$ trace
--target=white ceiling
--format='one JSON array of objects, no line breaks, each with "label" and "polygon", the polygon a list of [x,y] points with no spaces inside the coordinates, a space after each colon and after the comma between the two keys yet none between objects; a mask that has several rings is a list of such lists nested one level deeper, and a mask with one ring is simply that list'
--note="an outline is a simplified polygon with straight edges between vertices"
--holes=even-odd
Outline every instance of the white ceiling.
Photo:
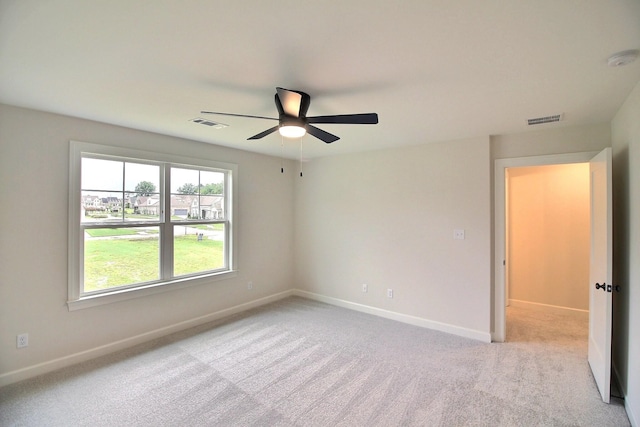
[{"label": "white ceiling", "polygon": [[[564,112],[564,122],[537,126],[533,130],[610,121],[640,77],[640,60],[622,68],[607,67],[607,58],[615,52],[640,48],[640,0],[421,0],[398,2],[387,0],[244,1],[190,0],[0,0],[0,102],[263,153],[280,155],[281,137],[276,133],[257,141],[246,141],[248,137],[273,126],[274,122],[258,119],[206,116],[230,125],[221,131],[189,122],[204,110],[277,117],[273,96],[277,85],[311,94],[310,115],[378,112],[379,125],[317,125],[342,139],[329,145],[307,135],[304,140],[304,156],[308,158],[405,145],[530,131],[525,119]],[[285,144],[285,156],[294,158],[300,153],[298,144],[290,141]]]}]

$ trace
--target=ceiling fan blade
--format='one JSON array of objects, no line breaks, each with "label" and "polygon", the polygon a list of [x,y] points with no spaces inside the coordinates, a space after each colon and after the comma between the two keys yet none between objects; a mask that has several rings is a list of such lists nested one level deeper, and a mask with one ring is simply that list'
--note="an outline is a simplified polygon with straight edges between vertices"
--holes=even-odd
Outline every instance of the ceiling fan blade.
[{"label": "ceiling fan blade", "polygon": [[278,130],[279,126],[275,126],[271,128],[257,134],[253,136],[248,138],[248,140],[251,140],[260,139]]},{"label": "ceiling fan blade", "polygon": [[276,118],[266,117],[262,116],[248,115],[239,114],[227,113],[219,112],[205,111],[201,111],[201,114],[211,114],[229,116],[237,117],[252,118],[264,119],[273,120],[279,120]]},{"label": "ceiling fan blade", "polygon": [[278,87],[276,89],[278,98],[283,108],[284,113],[289,116],[296,117],[300,117],[301,108],[303,95],[301,93]]},{"label": "ceiling fan blade", "polygon": [[327,143],[331,143],[336,141],[340,139],[339,137],[330,133],[320,129],[314,126],[307,124],[307,132],[313,136]]},{"label": "ceiling fan blade", "polygon": [[362,114],[356,114],[334,115],[321,116],[309,117],[307,119],[308,123],[322,123],[329,124],[327,123],[344,124],[378,124],[378,115],[375,113],[364,113]]}]

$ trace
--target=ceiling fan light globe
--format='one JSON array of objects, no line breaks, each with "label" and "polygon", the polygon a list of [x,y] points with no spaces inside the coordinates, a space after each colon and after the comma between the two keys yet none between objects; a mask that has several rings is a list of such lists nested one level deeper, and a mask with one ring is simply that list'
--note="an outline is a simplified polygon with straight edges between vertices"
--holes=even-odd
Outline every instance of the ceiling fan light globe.
[{"label": "ceiling fan light globe", "polygon": [[279,132],[283,137],[290,138],[300,138],[306,134],[306,130],[304,127],[300,126],[289,125],[279,126]]}]

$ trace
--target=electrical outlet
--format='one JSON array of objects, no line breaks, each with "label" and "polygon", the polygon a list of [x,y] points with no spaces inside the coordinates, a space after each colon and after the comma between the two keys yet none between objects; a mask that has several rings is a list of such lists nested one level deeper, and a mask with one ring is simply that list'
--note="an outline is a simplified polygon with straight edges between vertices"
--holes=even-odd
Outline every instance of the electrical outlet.
[{"label": "electrical outlet", "polygon": [[250,280],[247,284],[247,288],[248,290],[252,290],[253,288],[253,282],[251,281]]},{"label": "electrical outlet", "polygon": [[389,298],[393,298],[393,290],[391,289],[387,289],[387,297]]},{"label": "electrical outlet", "polygon": [[23,348],[28,346],[28,334],[26,333],[21,334],[17,335],[17,348]]},{"label": "electrical outlet", "polygon": [[362,284],[362,292],[366,293],[367,291],[368,293],[368,285],[366,284]]},{"label": "electrical outlet", "polygon": [[464,240],[465,238],[465,230],[463,229],[454,229],[454,233],[453,236],[454,240]]}]

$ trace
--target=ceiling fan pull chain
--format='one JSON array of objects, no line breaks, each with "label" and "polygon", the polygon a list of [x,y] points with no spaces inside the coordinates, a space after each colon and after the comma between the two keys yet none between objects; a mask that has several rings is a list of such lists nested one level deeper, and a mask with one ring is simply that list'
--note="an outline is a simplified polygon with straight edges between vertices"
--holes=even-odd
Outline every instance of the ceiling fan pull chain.
[{"label": "ceiling fan pull chain", "polygon": [[285,137],[281,136],[281,173],[284,173],[283,162],[283,156],[284,142],[284,138]]},{"label": "ceiling fan pull chain", "polygon": [[300,138],[300,177],[304,176],[303,175],[302,156],[303,158],[303,140],[304,136]]}]

